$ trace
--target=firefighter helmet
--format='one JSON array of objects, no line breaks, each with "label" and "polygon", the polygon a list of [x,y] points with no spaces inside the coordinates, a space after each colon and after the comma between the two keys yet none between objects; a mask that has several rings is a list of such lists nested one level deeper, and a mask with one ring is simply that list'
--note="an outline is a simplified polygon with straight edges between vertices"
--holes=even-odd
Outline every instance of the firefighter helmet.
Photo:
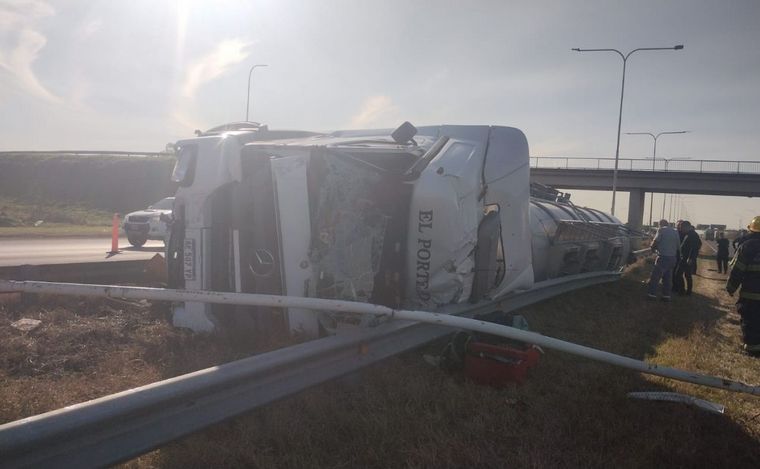
[{"label": "firefighter helmet", "polygon": [[755,216],[752,220],[748,226],[748,229],[752,232],[760,232],[760,216]]}]

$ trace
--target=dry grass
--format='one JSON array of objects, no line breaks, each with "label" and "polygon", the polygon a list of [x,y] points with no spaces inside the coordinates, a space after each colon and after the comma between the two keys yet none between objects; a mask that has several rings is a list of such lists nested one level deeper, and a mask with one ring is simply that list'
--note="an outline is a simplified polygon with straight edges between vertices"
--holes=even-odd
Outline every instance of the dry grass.
[{"label": "dry grass", "polygon": [[[340,381],[329,383],[194,435],[126,464],[132,467],[542,467],[760,467],[760,398],[714,390],[650,377],[548,350],[526,384],[500,390],[478,386],[424,364],[419,351],[400,356]],[[9,420],[235,358],[253,351],[242,344],[231,345],[225,340],[195,337],[168,327],[161,309],[122,307],[108,303],[54,305],[43,301],[42,305],[28,305],[25,314],[39,313],[47,327],[24,335],[0,323],[0,403],[0,419]],[[586,289],[521,311],[534,331],[649,361],[760,384],[760,361],[739,354],[738,318],[717,274],[703,260],[701,277],[696,278],[695,295],[669,303],[645,302],[642,281],[648,269],[640,264],[616,284]],[[726,404],[727,412],[723,417],[678,404],[628,400],[625,393],[646,390],[678,391]],[[5,312],[7,319],[19,317],[24,307]],[[93,354],[76,346],[83,343],[100,352]],[[437,351],[442,344],[431,344],[424,352]],[[23,362],[31,355],[33,364]]]},{"label": "dry grass", "polygon": [[[250,342],[220,337],[197,336],[185,330],[173,328],[168,320],[168,310],[165,304],[136,303],[105,299],[83,299],[71,297],[27,296],[22,304],[0,306],[0,422],[6,422],[56,409],[61,407],[244,357],[261,351],[261,347],[253,347]],[[21,317],[42,320],[40,327],[29,332],[16,331],[10,324]]]}]

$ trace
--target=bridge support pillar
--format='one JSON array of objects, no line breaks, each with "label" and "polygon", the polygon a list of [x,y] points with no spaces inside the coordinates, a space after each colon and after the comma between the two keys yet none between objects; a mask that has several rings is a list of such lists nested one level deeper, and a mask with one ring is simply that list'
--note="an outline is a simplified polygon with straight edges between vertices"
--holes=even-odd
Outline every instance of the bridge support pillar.
[{"label": "bridge support pillar", "polygon": [[[629,192],[629,205],[627,225],[631,228],[637,230],[641,230],[642,228],[644,213],[645,191],[641,189],[634,189]],[[636,243],[635,249],[639,248],[638,243]]]}]

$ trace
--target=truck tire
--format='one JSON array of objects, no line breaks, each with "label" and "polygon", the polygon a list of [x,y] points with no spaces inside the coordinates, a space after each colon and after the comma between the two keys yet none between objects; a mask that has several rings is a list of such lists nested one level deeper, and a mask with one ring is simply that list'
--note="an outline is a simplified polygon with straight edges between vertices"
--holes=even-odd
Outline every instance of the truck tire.
[{"label": "truck tire", "polygon": [[138,248],[143,246],[146,242],[148,238],[137,235],[128,235],[128,240],[131,245]]}]

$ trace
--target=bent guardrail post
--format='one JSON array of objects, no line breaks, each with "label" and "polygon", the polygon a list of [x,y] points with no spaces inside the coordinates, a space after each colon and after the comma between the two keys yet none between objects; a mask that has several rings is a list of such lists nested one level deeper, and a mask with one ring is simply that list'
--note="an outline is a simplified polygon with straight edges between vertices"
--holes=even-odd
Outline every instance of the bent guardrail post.
[{"label": "bent guardrail post", "polygon": [[[377,327],[311,341],[202,370],[39,415],[0,425],[0,451],[3,467],[21,467],[54,465],[58,467],[99,467],[124,461],[186,435],[325,381],[339,377],[449,333],[448,327],[460,327],[492,333],[508,332],[510,337],[572,353],[649,373],[701,384],[713,385],[726,389],[758,394],[758,388],[735,382],[662,367],[524,331],[445,314],[396,310],[374,305],[326,300],[231,293],[176,291],[151,288],[30,282],[0,281],[0,291],[50,292],[77,295],[169,300],[173,297],[204,301],[229,302],[245,300],[245,304],[270,304],[301,307],[308,303],[321,309],[339,306],[342,311],[358,309],[389,317],[423,319],[437,325],[406,321],[389,321]],[[474,305],[454,305],[442,309],[445,313],[475,315],[500,309],[510,311],[578,288],[616,280],[620,274],[596,272],[542,282],[532,289],[495,300]],[[678,377],[670,376],[669,370],[677,372]]]},{"label": "bent guardrail post", "polygon": [[[202,370],[5,424],[0,426],[0,452],[3,467],[102,467],[125,461],[191,433],[324,382],[355,371],[451,333],[447,327],[404,321],[390,321],[376,327],[311,341]],[[621,274],[614,272],[591,272],[537,283],[532,289],[476,304],[452,305],[443,309],[446,313],[468,315],[486,314],[497,310],[509,312],[566,292],[619,279]]]},{"label": "bent guardrail post", "polygon": [[538,334],[488,322],[433,312],[395,309],[380,305],[340,300],[245,293],[175,290],[155,288],[33,282],[0,281],[0,291],[17,291],[102,297],[135,298],[170,301],[193,301],[213,303],[331,311],[362,314],[427,323],[480,332],[525,342],[645,373],[701,385],[756,395],[760,395],[760,387],[752,386],[739,382],[657,365]]}]

